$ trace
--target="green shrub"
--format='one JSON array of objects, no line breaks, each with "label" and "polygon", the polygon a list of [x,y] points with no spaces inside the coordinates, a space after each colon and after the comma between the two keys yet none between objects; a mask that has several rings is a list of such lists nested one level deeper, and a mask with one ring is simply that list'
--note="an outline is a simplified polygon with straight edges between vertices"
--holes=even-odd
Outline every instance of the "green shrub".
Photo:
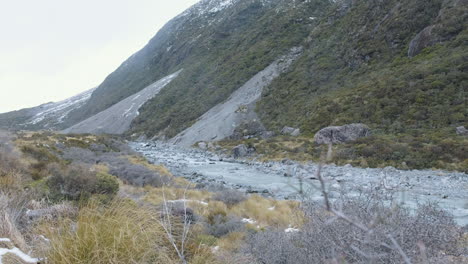
[{"label": "green shrub", "polygon": [[86,200],[92,196],[90,195],[102,195],[112,197],[116,194],[119,188],[119,185],[116,177],[102,173],[98,173],[83,165],[72,164],[65,167],[61,167],[58,165],[54,165],[50,167],[51,176],[47,180],[47,185],[49,188],[50,194],[52,199],[59,200],[64,199],[77,201],[78,200]]}]

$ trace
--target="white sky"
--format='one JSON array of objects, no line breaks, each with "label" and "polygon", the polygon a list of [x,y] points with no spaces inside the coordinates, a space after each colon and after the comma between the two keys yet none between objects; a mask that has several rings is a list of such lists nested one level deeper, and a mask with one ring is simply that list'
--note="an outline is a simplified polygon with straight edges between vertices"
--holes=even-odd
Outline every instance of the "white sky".
[{"label": "white sky", "polygon": [[109,73],[113,71],[126,59],[145,45],[165,23],[198,1],[199,0],[0,0],[0,113],[64,99],[99,85]]}]

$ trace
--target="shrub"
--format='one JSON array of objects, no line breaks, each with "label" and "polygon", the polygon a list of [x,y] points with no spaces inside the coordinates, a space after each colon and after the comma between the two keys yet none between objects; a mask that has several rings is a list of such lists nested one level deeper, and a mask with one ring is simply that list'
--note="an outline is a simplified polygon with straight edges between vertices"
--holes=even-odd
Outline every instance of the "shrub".
[{"label": "shrub", "polygon": [[226,235],[232,232],[237,232],[244,231],[245,225],[240,218],[232,215],[217,214],[211,217],[211,221],[205,222],[205,232],[215,237],[221,237]]},{"label": "shrub", "polygon": [[145,165],[133,164],[125,159],[120,159],[119,161],[109,162],[110,169],[109,173],[118,177],[124,181],[130,184],[138,186],[145,186],[147,185],[155,187],[161,187],[170,180],[167,176],[162,176],[144,166]]},{"label": "shrub", "polygon": [[[456,225],[452,216],[432,204],[420,205],[413,215],[408,209],[398,206],[388,206],[389,202],[379,197],[374,196],[363,199],[355,199],[343,198],[339,203],[343,213],[349,220],[344,220],[325,210],[317,204],[310,204],[305,210],[309,221],[303,226],[299,232],[287,233],[281,230],[269,230],[252,235],[248,240],[248,245],[244,251],[254,256],[261,263],[323,263],[330,261],[337,263],[403,263],[403,258],[398,248],[399,246],[408,258],[416,263],[422,263],[425,257],[429,258],[429,263],[440,261],[439,257],[448,256],[458,256],[460,252],[458,244],[463,234],[461,228]],[[421,251],[422,242],[425,250]]]},{"label": "shrub", "polygon": [[113,176],[102,173],[97,173],[84,165],[72,164],[64,168],[56,165],[50,167],[51,176],[47,180],[47,185],[50,189],[51,197],[54,199],[64,199],[75,200],[86,199],[95,194],[113,196],[118,192],[118,182]]},{"label": "shrub", "polygon": [[74,147],[64,150],[62,157],[68,161],[81,162],[91,165],[98,164],[105,164],[110,168],[109,173],[118,177],[125,182],[137,186],[144,186],[148,185],[156,187],[160,187],[169,181],[168,175],[165,171],[163,175],[141,164],[134,164],[119,152],[94,152],[90,150]]},{"label": "shrub", "polygon": [[223,191],[221,191],[216,193],[213,197],[214,200],[223,202],[224,203],[228,206],[232,206],[237,204],[247,199],[246,195],[244,193],[237,190],[231,189],[227,189]]},{"label": "shrub", "polygon": [[80,148],[76,147],[71,147],[69,148],[68,148],[63,151],[62,158],[68,161],[73,162],[80,162],[88,164],[95,164],[99,160],[97,155],[94,152],[87,149]]},{"label": "shrub", "polygon": [[0,191],[7,192],[14,192],[22,188],[22,183],[27,179],[26,174],[27,169],[25,164],[22,162],[20,154],[16,150],[13,145],[11,135],[4,133],[0,131]]}]

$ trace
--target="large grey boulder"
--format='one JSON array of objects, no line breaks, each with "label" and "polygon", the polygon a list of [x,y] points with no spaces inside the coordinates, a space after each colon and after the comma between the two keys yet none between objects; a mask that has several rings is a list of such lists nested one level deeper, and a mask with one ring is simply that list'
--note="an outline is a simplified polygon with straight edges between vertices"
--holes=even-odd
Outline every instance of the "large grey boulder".
[{"label": "large grey boulder", "polygon": [[433,45],[438,42],[438,37],[436,36],[432,33],[434,26],[432,25],[433,26],[429,26],[424,29],[413,38],[409,44],[408,57],[413,57],[417,55],[425,48]]},{"label": "large grey boulder", "polygon": [[238,158],[245,157],[255,152],[255,149],[253,148],[248,148],[244,143],[233,148],[232,153],[232,154],[234,158]]},{"label": "large grey boulder", "polygon": [[352,124],[341,126],[332,126],[324,128],[316,133],[314,137],[314,142],[318,144],[329,144],[331,143],[336,144],[340,144],[348,142],[354,141],[360,138],[366,137],[370,135],[370,128],[363,124],[355,123],[357,124]]},{"label": "large grey boulder", "polygon": [[265,128],[261,122],[255,119],[251,120],[245,121],[240,124],[234,129],[233,133],[229,138],[233,140],[249,139],[250,138],[259,137],[263,138],[263,137],[266,131],[267,132]]},{"label": "large grey boulder", "polygon": [[457,127],[456,130],[457,135],[466,136],[468,136],[468,129],[467,129],[463,126],[459,126],[461,127]]},{"label": "large grey boulder", "polygon": [[281,130],[281,134],[285,135],[298,136],[300,135],[300,129],[286,126]]}]

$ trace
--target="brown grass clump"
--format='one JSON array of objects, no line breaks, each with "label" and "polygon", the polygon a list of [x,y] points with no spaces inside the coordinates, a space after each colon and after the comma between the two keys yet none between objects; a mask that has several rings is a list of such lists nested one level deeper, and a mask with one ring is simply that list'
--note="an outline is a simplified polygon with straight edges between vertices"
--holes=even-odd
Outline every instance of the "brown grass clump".
[{"label": "brown grass clump", "polygon": [[140,156],[128,156],[127,159],[131,162],[135,164],[138,164],[143,165],[149,169],[157,172],[161,175],[166,176],[172,176],[172,175],[169,170],[165,167],[161,165],[157,165],[149,163],[144,157]]},{"label": "brown grass clump", "polygon": [[233,252],[239,249],[243,244],[246,234],[245,232],[232,232],[218,240],[218,244],[221,249],[228,251]]},{"label": "brown grass clump", "polygon": [[164,233],[156,218],[156,214],[150,210],[142,208],[127,200],[116,200],[107,207],[103,208],[95,202],[91,202],[81,210],[75,224],[69,219],[63,220],[56,227],[44,224],[44,233],[51,241],[50,248],[46,253],[48,263],[80,264],[119,263],[125,264],[132,263],[177,263],[172,260],[171,251],[165,246]]},{"label": "brown grass clump", "polygon": [[202,201],[205,201],[211,198],[212,193],[204,190],[188,189],[171,187],[155,188],[151,187],[144,188],[146,194],[143,201],[149,202],[156,205],[163,203],[164,199],[162,198],[165,196],[167,201],[184,199],[193,201],[197,204]]},{"label": "brown grass clump", "polygon": [[286,228],[290,226],[293,226],[297,227],[302,225],[304,221],[304,216],[299,209],[300,204],[296,201],[280,201],[266,198],[256,195],[252,195],[246,200],[233,207],[230,211],[234,214],[244,218],[249,218],[255,220],[261,226],[268,226]]},{"label": "brown grass clump", "polygon": [[22,249],[26,249],[27,247],[25,240],[19,229],[19,224],[18,223],[21,216],[22,212],[21,213],[23,203],[19,196],[14,197],[10,197],[0,192],[0,238],[8,238],[18,247]]}]

